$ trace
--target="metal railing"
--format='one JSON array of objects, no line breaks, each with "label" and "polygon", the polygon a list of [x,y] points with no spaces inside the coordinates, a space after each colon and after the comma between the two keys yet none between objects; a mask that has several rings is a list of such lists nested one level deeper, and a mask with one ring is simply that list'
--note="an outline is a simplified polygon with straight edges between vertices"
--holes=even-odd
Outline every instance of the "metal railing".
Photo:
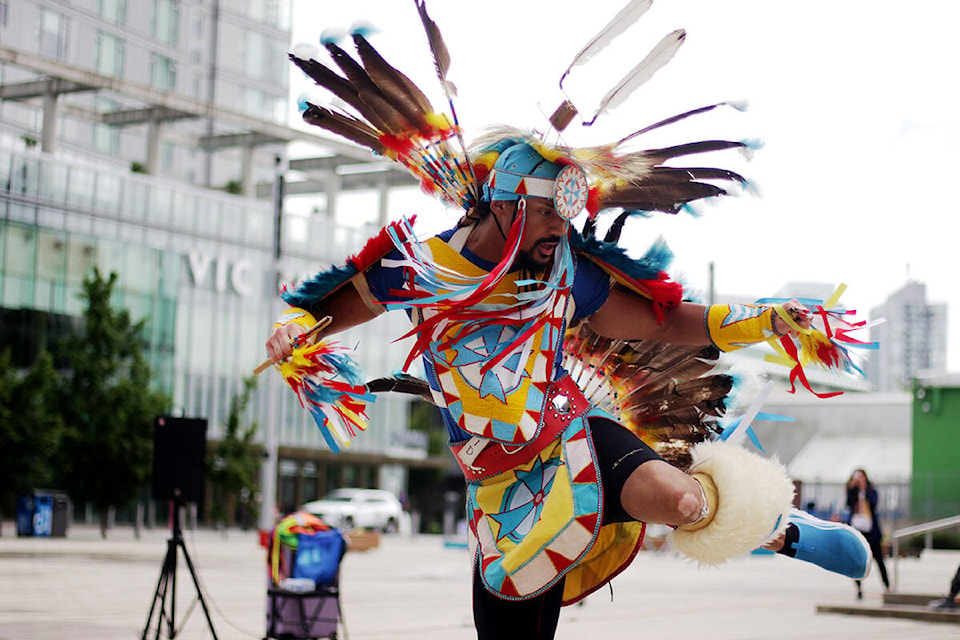
[{"label": "metal railing", "polygon": [[925,543],[924,548],[932,548],[932,533],[935,531],[960,526],[960,515],[957,515],[900,529],[894,530],[892,536],[892,552],[894,568],[893,575],[893,591],[897,591],[898,581],[898,565],[900,554],[899,542],[901,538],[909,537],[921,534],[925,534]]}]

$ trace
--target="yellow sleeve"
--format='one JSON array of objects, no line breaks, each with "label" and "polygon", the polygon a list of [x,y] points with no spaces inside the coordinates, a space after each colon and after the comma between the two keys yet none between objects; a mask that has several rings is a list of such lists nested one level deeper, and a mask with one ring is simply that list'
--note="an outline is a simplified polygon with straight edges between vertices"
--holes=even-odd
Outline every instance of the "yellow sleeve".
[{"label": "yellow sleeve", "polygon": [[764,342],[779,337],[773,327],[774,308],[754,305],[726,304],[719,304],[708,307],[705,313],[705,322],[708,334],[715,345],[722,351],[733,351],[760,342]]}]

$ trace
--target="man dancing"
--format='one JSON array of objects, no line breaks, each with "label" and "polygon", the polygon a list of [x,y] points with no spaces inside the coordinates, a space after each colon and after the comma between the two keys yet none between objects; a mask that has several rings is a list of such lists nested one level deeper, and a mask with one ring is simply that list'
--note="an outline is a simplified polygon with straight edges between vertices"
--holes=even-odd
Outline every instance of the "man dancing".
[{"label": "man dancing", "polygon": [[[365,388],[328,377],[339,365],[321,362],[327,342],[311,346],[304,337],[319,317],[330,316],[326,336],[370,320],[387,310],[405,310],[416,342],[404,368],[419,356],[427,378],[424,392],[439,409],[448,430],[450,447],[467,480],[467,513],[474,566],[474,617],[479,639],[553,638],[562,605],[576,602],[607,583],[630,564],[642,542],[645,523],[669,524],[673,549],[712,566],[762,546],[855,579],[867,575],[870,555],[866,540],[849,526],[820,521],[791,508],[793,487],[780,464],[720,440],[709,418],[721,415],[730,380],[703,376],[714,351],[729,351],[760,342],[779,344],[798,363],[793,375],[805,383],[794,344],[832,346],[811,328],[811,313],[796,301],[773,305],[701,305],[685,301],[682,288],[663,273],[669,254],[657,245],[640,260],[632,260],[615,242],[594,237],[595,215],[603,209],[672,211],[691,201],[725,192],[708,181],[743,180],[729,170],[667,167],[666,160],[691,153],[738,147],[743,143],[713,141],[634,153],[618,153],[617,145],[580,152],[511,130],[493,134],[467,154],[456,155],[447,145],[460,128],[435,114],[415,86],[380,58],[361,33],[353,33],[362,66],[331,41],[323,42],[345,77],[339,77],[314,59],[291,56],[299,67],[357,109],[365,122],[309,103],[303,117],[397,160],[445,200],[463,207],[465,215],[452,230],[419,242],[408,220],[393,223],[346,264],[321,273],[282,295],[291,308],[279,319],[265,347],[327,434],[341,420],[354,423]],[[678,345],[692,354],[686,375],[670,368],[641,404],[636,397],[637,369],[649,364],[635,342]],[[603,357],[585,365],[604,384],[633,381],[610,391],[607,411],[589,398],[563,361],[584,335],[591,344],[606,340]],[[435,26],[418,3],[443,78],[445,71]],[[581,232],[569,222],[585,210],[591,213]],[[609,365],[614,345],[625,346],[615,365]],[[676,398],[689,391],[689,402],[678,412]],[[308,382],[305,370],[323,374]]]},{"label": "man dancing", "polygon": [[[444,269],[476,279],[495,271],[509,246],[508,236],[519,237],[508,270],[491,293],[464,309],[422,351],[431,390],[448,426],[451,446],[469,482],[467,511],[476,558],[474,597],[475,620],[480,638],[552,638],[561,604],[575,602],[608,581],[631,561],[642,537],[642,522],[674,525],[673,545],[696,559],[713,564],[762,546],[854,578],[866,575],[870,547],[851,527],[816,520],[789,507],[794,489],[779,466],[731,444],[707,441],[693,448],[694,465],[688,474],[669,464],[634,433],[591,405],[559,365],[565,323],[586,323],[596,334],[613,338],[732,348],[792,331],[773,307],[678,303],[665,309],[659,320],[652,301],[612,280],[601,267],[570,252],[570,226],[552,198],[517,194],[515,185],[526,182],[526,192],[550,193],[563,166],[546,160],[527,142],[514,141],[500,155],[493,169],[497,187],[487,187],[484,201],[457,227],[427,242],[429,253]],[[266,349],[276,363],[290,356],[297,337],[318,317],[328,314],[334,319],[328,330],[333,333],[373,318],[392,303],[403,305],[426,291],[413,284],[401,250],[395,250],[325,299],[310,300],[295,290],[285,297],[303,308],[291,311],[269,338]],[[530,305],[541,309],[530,346],[518,350],[515,338],[529,320],[522,311],[513,318],[511,300],[530,287],[544,299]],[[440,311],[421,305],[410,310],[414,323],[430,323]],[[803,327],[810,325],[802,306],[794,301],[783,306]],[[530,420],[531,408],[541,409],[539,424]],[[469,312],[480,311],[476,322]]]}]

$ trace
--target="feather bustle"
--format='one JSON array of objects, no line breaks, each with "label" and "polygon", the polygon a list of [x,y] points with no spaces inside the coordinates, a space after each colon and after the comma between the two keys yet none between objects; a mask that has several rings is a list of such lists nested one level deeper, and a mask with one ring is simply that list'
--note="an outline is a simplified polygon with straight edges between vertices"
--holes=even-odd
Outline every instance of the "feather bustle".
[{"label": "feather bustle", "polygon": [[353,39],[357,50],[368,76],[394,107],[420,131],[429,131],[432,127],[426,116],[434,111],[426,97],[409,78],[385,61],[372,45],[361,34],[355,33]]},{"label": "feather bustle", "polygon": [[383,154],[385,148],[379,139],[378,132],[364,122],[345,114],[341,114],[320,106],[307,102],[308,107],[302,115],[303,120],[309,124],[318,126],[368,148],[379,154]]},{"label": "feather bustle", "polygon": [[376,85],[362,66],[341,48],[331,41],[323,44],[333,60],[356,89],[359,97],[376,115],[380,122],[378,128],[388,133],[396,135],[416,129],[386,97]]},{"label": "feather bustle", "polygon": [[440,30],[436,23],[430,18],[423,0],[415,0],[419,15],[427,36],[429,45],[434,61],[436,70],[439,78],[442,82],[446,80],[451,60],[449,52]]},{"label": "feather bustle", "polygon": [[734,103],[725,102],[721,102],[689,110],[664,119],[636,131],[621,139],[618,144],[623,144],[631,139],[667,125],[675,123],[692,116],[697,115],[711,111],[721,106],[732,105]]},{"label": "feather bustle", "polygon": [[694,182],[681,183],[683,184],[668,185],[631,186],[600,195],[605,207],[609,208],[618,207],[631,210],[658,211],[669,213],[676,213],[681,209],[682,205],[695,200],[727,194],[726,190],[718,186],[706,183]]},{"label": "feather bustle", "polygon": [[343,77],[316,60],[305,60],[290,54],[290,59],[314,80],[316,84],[327,89],[354,109],[360,115],[367,120],[371,126],[379,131],[387,129],[387,122],[379,113],[362,99],[355,85],[348,79]]},{"label": "feather bustle", "polygon": [[390,392],[411,395],[417,395],[433,405],[434,402],[430,388],[428,384],[425,380],[406,374],[398,374],[391,376],[387,376],[370,380],[365,385],[367,390],[372,393],[385,393]]},{"label": "feather bustle", "polygon": [[689,155],[730,149],[735,148],[743,148],[747,146],[744,142],[737,141],[715,140],[708,140],[682,144],[664,148],[645,151],[643,154],[654,160],[657,165],[669,159]]},{"label": "feather bustle", "polygon": [[301,58],[292,53],[288,55],[289,59],[318,85],[324,87],[345,102],[352,105],[358,98],[356,90],[350,82],[317,60]]},{"label": "feather bustle", "polygon": [[733,379],[728,375],[714,372],[720,353],[715,347],[675,345],[649,340],[625,341],[601,337],[592,331],[585,322],[568,330],[563,366],[574,375],[590,400],[616,416],[669,462],[681,468],[688,464],[690,447],[721,431],[716,421],[726,410],[725,401],[732,389]]}]

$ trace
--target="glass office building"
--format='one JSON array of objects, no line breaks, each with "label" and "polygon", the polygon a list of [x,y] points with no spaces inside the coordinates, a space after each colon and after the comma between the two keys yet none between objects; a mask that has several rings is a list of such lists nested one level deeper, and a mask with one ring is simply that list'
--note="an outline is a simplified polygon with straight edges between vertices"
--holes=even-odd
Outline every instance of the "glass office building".
[{"label": "glass office building", "polygon": [[[66,3],[26,0],[14,3],[0,0],[0,330],[23,366],[83,309],[77,294],[94,267],[119,274],[114,303],[147,322],[148,356],[158,387],[173,397],[173,414],[208,419],[208,441],[221,438],[230,401],[265,354],[263,344],[281,308],[277,287],[332,263],[340,263],[376,231],[376,226],[337,224],[333,215],[339,191],[368,189],[380,197],[380,219],[386,217],[391,185],[411,182],[349,147],[282,126],[288,104],[285,52],[290,44],[288,0],[249,0],[245,2],[93,0]],[[369,409],[371,427],[343,454],[331,454],[311,418],[275,374],[268,372],[262,377],[248,417],[260,424],[259,438],[270,455],[262,481],[265,510],[285,512],[338,486],[368,486],[406,493],[406,471],[410,466],[446,466],[446,460],[427,458],[425,438],[408,430],[409,398],[384,394]],[[317,142],[321,157],[300,164],[322,166],[322,184],[336,188],[317,195],[313,214],[282,216],[275,197],[277,166],[284,166],[290,140]],[[343,344],[364,344],[357,357],[367,376],[388,375],[402,362],[409,344],[392,342],[409,327],[403,314],[388,314],[342,335]],[[344,173],[345,163],[364,170]]]},{"label": "glass office building", "polygon": [[[278,264],[274,258],[273,235],[274,211],[268,203],[56,159],[43,154],[0,149],[0,322],[7,341],[18,346],[14,357],[23,364],[51,340],[59,321],[82,314],[81,284],[94,268],[119,274],[114,304],[129,310],[134,320],[147,319],[148,357],[160,388],[173,395],[175,415],[208,418],[208,437],[216,439],[226,418],[231,397],[240,390],[240,382],[264,357],[263,342],[280,308],[276,286],[332,262],[341,262],[372,233],[372,229],[337,226],[320,219],[307,221],[307,231]],[[284,510],[338,485],[388,486],[404,492],[403,459],[422,457],[426,450],[411,449],[407,426],[407,399],[383,395],[370,408],[372,428],[336,459],[328,452],[312,420],[271,372],[264,374],[252,417],[267,429],[273,429],[281,455],[278,503]],[[361,366],[368,375],[386,375],[404,358],[406,345],[391,342],[407,325],[403,316],[386,315],[341,337],[344,344],[363,343]]]}]

